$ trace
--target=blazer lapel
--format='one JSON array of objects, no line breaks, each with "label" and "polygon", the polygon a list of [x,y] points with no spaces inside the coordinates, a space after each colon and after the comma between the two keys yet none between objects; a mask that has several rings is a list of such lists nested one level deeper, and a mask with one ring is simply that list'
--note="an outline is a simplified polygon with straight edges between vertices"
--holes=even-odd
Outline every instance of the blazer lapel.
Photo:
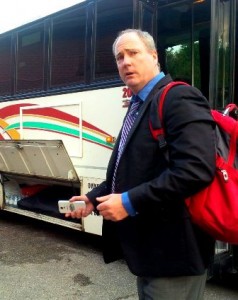
[{"label": "blazer lapel", "polygon": [[[126,148],[128,143],[133,135],[140,122],[141,118],[142,119],[145,112],[150,105],[151,102],[155,94],[157,94],[161,92],[164,86],[165,87],[170,81],[171,83],[172,79],[170,75],[168,74],[159,81],[151,91],[142,105],[139,111],[138,117],[136,119],[127,137],[127,139],[124,146],[123,151],[124,152]],[[122,154],[123,156],[123,153]]]},{"label": "blazer lapel", "polygon": [[[120,156],[123,156],[123,154],[126,149],[128,143],[133,135],[141,120],[148,107],[149,107],[154,95],[162,91],[163,87],[167,85],[168,83],[172,81],[172,77],[168,74],[159,81],[152,90],[140,108],[138,116],[135,121],[128,135],[124,146],[122,155]],[[118,148],[119,146],[122,129],[121,129],[118,136],[111,158],[109,162],[108,169],[108,175],[112,174],[115,164],[117,158]]]}]

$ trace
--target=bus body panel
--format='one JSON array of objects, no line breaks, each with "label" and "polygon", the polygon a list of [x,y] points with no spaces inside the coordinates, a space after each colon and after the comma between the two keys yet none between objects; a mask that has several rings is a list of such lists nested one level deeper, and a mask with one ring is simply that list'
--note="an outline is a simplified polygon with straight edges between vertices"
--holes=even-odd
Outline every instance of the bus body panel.
[{"label": "bus body panel", "polygon": [[115,140],[121,126],[122,121],[126,111],[123,88],[116,88],[106,89],[53,96],[0,103],[0,111],[1,129],[0,140],[16,139],[29,140],[40,139],[49,140],[62,140],[68,153],[72,160],[79,176],[88,177],[105,178],[106,166],[111,154]]},{"label": "bus body panel", "polygon": [[[46,157],[48,152],[41,154],[40,158],[34,151],[26,158],[19,161],[19,157],[24,157],[21,150],[28,145],[33,143],[35,147],[37,143],[44,143],[43,148],[47,143],[52,147],[57,147],[57,145],[50,145],[55,142],[62,143],[66,157],[61,157],[58,152],[58,160],[54,161],[54,165],[58,166],[58,170],[65,170],[64,163],[69,160],[72,164],[64,176],[58,176],[62,182],[67,180],[72,181],[75,177],[80,178],[80,187],[77,194],[84,194],[100,183],[105,179],[106,171],[106,167],[112,151],[116,137],[119,131],[126,109],[129,98],[125,96],[125,87],[119,87],[117,88],[105,89],[53,96],[0,103],[1,136],[0,145],[1,154],[0,165],[0,171],[2,175],[9,174],[23,177],[27,175],[28,180],[34,179],[34,183],[38,182],[45,183],[54,182],[57,177],[56,172],[52,171],[53,167],[48,168],[42,172],[43,158],[47,161],[46,166],[50,165],[49,159]],[[91,233],[101,235],[102,231],[102,218],[93,213],[92,215],[82,221],[82,224],[78,228],[73,222],[65,222],[67,227],[72,223],[72,228],[82,230]],[[60,221],[55,218],[51,218],[34,212],[24,211],[6,203],[6,199],[2,195],[1,206],[6,210],[62,225],[65,221]],[[8,152],[11,144],[14,153]],[[10,162],[14,168],[7,167]],[[57,156],[52,154],[50,159]],[[30,166],[25,166],[27,161]],[[15,153],[15,159],[12,159]],[[44,138],[44,142],[40,140]]]}]

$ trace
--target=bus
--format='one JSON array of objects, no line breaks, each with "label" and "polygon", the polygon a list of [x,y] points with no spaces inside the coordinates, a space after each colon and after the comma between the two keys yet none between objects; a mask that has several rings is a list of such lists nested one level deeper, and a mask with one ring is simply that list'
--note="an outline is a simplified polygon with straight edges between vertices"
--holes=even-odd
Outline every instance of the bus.
[{"label": "bus", "polygon": [[[1,34],[0,41],[0,208],[10,213],[38,219],[101,236],[102,217],[93,214],[78,221],[66,219],[58,212],[57,201],[69,198],[73,195],[86,193],[105,179],[107,165],[132,93],[120,80],[112,52],[112,45],[119,31],[129,28],[139,28],[152,34],[156,42],[162,71],[171,74],[173,78],[183,80],[199,88],[210,101],[211,107],[222,110],[230,102],[236,103],[238,87],[235,83],[238,79],[237,18],[237,0],[85,0],[78,4]],[[237,273],[238,261],[238,250],[236,246],[217,241],[215,258],[211,268],[212,272],[226,270]]]}]

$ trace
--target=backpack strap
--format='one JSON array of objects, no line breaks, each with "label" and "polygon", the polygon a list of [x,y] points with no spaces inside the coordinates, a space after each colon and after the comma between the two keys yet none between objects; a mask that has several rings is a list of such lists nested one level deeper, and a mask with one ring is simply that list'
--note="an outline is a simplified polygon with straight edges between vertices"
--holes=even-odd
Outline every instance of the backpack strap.
[{"label": "backpack strap", "polygon": [[167,143],[164,136],[163,119],[163,108],[167,93],[175,86],[182,85],[190,85],[186,83],[181,81],[172,81],[164,87],[160,96],[158,100],[158,94],[155,96],[157,98],[155,99],[157,108],[156,118],[155,118],[153,113],[154,107],[152,104],[152,111],[151,118],[149,121],[149,125],[151,133],[154,139],[159,142],[159,146],[162,150],[167,144]]},{"label": "backpack strap", "polygon": [[[222,113],[216,110],[211,110],[212,116],[218,127],[217,137],[221,136],[222,144],[224,144],[224,133],[228,135],[229,136],[229,140],[227,141],[228,145],[225,144],[228,149],[227,161],[228,165],[233,166],[235,162],[237,150],[238,130],[238,121],[226,114]],[[224,156],[223,152],[221,153],[218,152],[219,155]],[[222,148],[218,147],[216,148],[220,149]]]}]

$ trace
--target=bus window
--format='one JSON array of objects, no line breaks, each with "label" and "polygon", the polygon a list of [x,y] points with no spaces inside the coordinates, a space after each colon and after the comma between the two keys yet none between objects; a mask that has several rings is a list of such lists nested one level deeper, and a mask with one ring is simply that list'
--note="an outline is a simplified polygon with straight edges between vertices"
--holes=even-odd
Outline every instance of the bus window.
[{"label": "bus window", "polygon": [[153,29],[153,11],[147,9],[143,11],[143,18],[142,25],[143,30],[148,32],[152,34],[153,34],[152,27]]},{"label": "bus window", "polygon": [[[141,22],[142,26],[142,30],[149,32],[151,35],[155,37],[155,41],[156,40],[155,31],[155,27],[154,29],[156,15],[155,10],[155,3],[153,2],[151,3],[150,4],[148,0],[148,4],[144,3],[143,2],[143,6],[141,8],[141,18],[142,18]],[[154,7],[153,5],[154,3]]]},{"label": "bus window", "polygon": [[50,85],[51,87],[64,86],[79,83],[84,83],[85,81],[84,75],[85,47],[86,18],[86,10],[84,7],[69,13],[55,17],[52,22],[52,44],[51,67],[51,76]]},{"label": "bus window", "polygon": [[198,87],[208,97],[209,85],[209,74],[210,36],[210,2],[206,1],[186,1],[182,2],[174,1],[170,1],[169,5],[162,5],[158,7],[158,47],[161,66],[164,71],[170,73],[175,80],[183,80]]},{"label": "bus window", "polygon": [[44,32],[43,23],[42,23],[36,27],[21,31],[18,32],[17,47],[17,55],[16,74],[17,74],[16,91],[17,93],[21,93],[26,91],[41,90],[43,89],[44,60]]},{"label": "bus window", "polygon": [[[228,1],[219,1],[218,4],[217,9],[219,12],[217,19],[218,29],[217,49],[218,49],[217,67],[217,71],[214,75],[216,76],[217,92],[215,97],[216,101],[215,106],[222,109],[230,102],[234,99],[230,99],[232,94],[232,88],[230,84],[232,80],[232,70],[234,66],[233,60],[231,58],[233,29],[234,27],[233,25],[232,27],[230,22],[232,19],[231,15],[234,13],[232,7],[232,3]],[[237,84],[234,82],[234,86]]]},{"label": "bus window", "polygon": [[0,41],[0,71],[1,69],[0,76],[0,95],[10,95],[11,93],[11,36],[6,36],[8,37],[1,38]]},{"label": "bus window", "polygon": [[110,78],[118,76],[115,60],[112,51],[112,45],[119,31],[132,27],[133,21],[133,1],[124,0],[116,1],[108,1],[102,0],[97,2],[97,25],[96,38],[95,61],[95,79],[106,78]]}]

